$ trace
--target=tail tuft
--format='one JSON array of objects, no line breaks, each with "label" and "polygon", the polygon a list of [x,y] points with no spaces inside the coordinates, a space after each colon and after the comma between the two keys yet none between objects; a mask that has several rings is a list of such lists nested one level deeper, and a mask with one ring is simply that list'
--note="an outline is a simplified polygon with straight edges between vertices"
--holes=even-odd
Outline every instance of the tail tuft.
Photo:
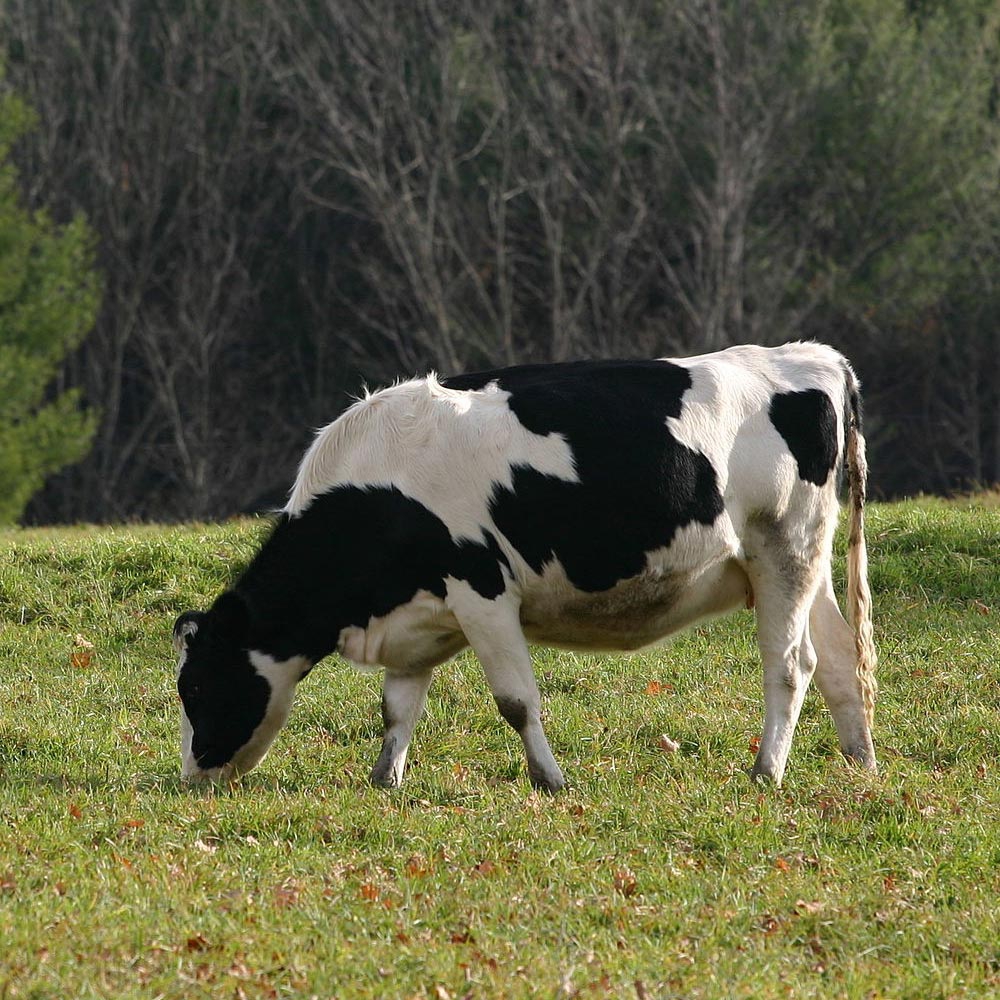
[{"label": "tail tuft", "polygon": [[875,673],[877,654],[873,638],[871,593],[869,588],[867,548],[864,531],[864,515],[868,474],[865,441],[861,431],[860,399],[857,381],[852,372],[848,369],[848,389],[849,413],[846,414],[847,470],[850,511],[847,562],[847,616],[855,634],[856,672],[864,703],[867,722],[870,729],[873,719],[877,688]]}]

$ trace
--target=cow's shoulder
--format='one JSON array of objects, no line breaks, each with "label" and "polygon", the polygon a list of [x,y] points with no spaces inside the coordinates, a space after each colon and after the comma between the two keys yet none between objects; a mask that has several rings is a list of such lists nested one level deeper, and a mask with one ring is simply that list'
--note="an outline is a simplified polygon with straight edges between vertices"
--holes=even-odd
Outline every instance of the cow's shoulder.
[{"label": "cow's shoulder", "polygon": [[[318,430],[301,460],[285,511],[291,514],[302,513],[316,497],[338,486],[367,484],[398,485],[398,479],[417,468],[422,457],[446,450],[449,436],[454,436],[456,426],[471,422],[465,418],[473,402],[470,394],[444,388],[433,372],[423,377],[401,381],[374,391],[366,391],[334,420]],[[477,402],[477,410],[484,409],[482,401]]]}]

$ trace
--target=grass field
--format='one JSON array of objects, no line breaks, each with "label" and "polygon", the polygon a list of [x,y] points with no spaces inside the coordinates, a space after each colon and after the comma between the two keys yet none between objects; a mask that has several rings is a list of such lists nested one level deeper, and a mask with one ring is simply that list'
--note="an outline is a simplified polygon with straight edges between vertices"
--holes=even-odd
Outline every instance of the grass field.
[{"label": "grass field", "polygon": [[[746,612],[629,659],[536,651],[550,741],[572,787],[554,799],[530,791],[518,740],[499,717],[474,659],[466,655],[440,670],[411,752],[408,784],[396,793],[370,789],[366,777],[380,747],[379,681],[332,659],[304,681],[290,724],[262,765],[231,790],[190,790],[180,785],[171,625],[180,610],[205,606],[251,553],[264,525],[248,521],[210,526],[0,532],[0,998],[240,998],[755,997],[985,997],[1000,994],[1000,507],[926,501],[870,508],[869,535],[881,661],[876,740],[883,770],[873,779],[839,760],[833,728],[817,695],[809,694],[783,788],[755,789],[745,777],[763,711],[752,614]],[[680,743],[676,752],[661,748],[661,733]]]}]

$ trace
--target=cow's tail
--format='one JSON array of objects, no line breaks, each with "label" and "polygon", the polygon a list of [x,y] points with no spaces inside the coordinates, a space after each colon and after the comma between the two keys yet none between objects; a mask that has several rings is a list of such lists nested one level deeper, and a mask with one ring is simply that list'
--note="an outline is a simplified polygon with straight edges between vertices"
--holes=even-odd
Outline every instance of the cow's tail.
[{"label": "cow's tail", "polygon": [[868,579],[868,561],[864,527],[864,513],[868,475],[865,441],[862,432],[859,384],[852,370],[846,366],[846,408],[845,417],[846,463],[849,499],[849,532],[847,556],[847,618],[855,633],[856,671],[869,727],[872,725],[877,688],[875,673],[877,655],[873,637],[872,616],[872,599]]}]

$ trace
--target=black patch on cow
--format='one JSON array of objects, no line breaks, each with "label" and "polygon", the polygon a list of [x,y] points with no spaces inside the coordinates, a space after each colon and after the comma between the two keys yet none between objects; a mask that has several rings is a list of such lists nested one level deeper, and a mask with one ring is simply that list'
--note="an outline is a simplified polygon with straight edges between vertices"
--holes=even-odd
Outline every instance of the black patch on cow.
[{"label": "black patch on cow", "polygon": [[837,461],[838,446],[836,413],[832,402],[825,393],[816,388],[777,394],[772,398],[769,414],[772,423],[782,436],[797,463],[799,478],[821,487],[825,484]]},{"label": "black patch on cow", "polygon": [[[201,767],[207,769],[225,765],[242,746],[246,744],[265,715],[271,691],[268,681],[256,673],[247,655],[248,618],[246,605],[238,595],[228,591],[217,600],[210,611],[200,617],[198,631],[186,638],[186,659],[178,680],[178,691],[193,731],[192,752]],[[189,614],[178,619],[178,626],[182,623]]]},{"label": "black patch on cow", "polygon": [[483,543],[470,540],[454,541],[445,523],[422,504],[394,488],[341,486],[313,499],[308,509],[297,517],[282,515],[274,530],[235,587],[251,606],[250,648],[264,650],[279,659],[301,654],[316,662],[332,651],[342,628],[351,625],[366,627],[371,616],[383,616],[409,601],[422,589],[444,598],[447,576],[466,581],[478,594],[491,601],[506,590],[505,570],[510,568],[493,534],[485,531]]},{"label": "black patch on cow", "polygon": [[577,589],[596,593],[640,573],[646,566],[646,552],[669,545],[679,528],[692,523],[712,524],[724,509],[714,469],[705,455],[675,440],[665,420],[681,415],[683,394],[693,385],[688,370],[666,361],[599,361],[552,365],[534,365],[449,378],[443,384],[452,389],[479,389],[494,381],[511,394],[508,405],[526,429],[540,435],[561,434],[570,444],[580,482],[571,483],[520,465],[513,470],[513,489],[497,487],[490,507],[497,527],[537,573],[555,557]]},{"label": "black patch on cow", "polygon": [[519,734],[525,729],[527,722],[527,708],[521,699],[503,696],[496,696],[495,701],[501,715],[514,730]]}]

